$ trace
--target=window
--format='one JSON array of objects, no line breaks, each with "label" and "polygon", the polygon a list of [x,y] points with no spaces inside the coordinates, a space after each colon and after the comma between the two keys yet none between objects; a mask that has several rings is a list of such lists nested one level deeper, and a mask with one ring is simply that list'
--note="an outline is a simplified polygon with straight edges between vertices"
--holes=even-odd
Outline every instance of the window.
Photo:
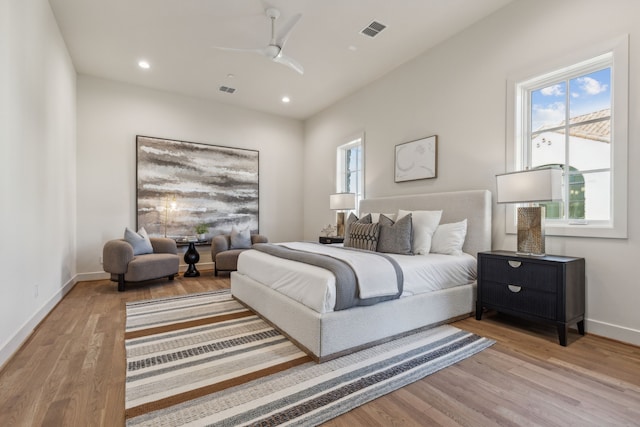
[{"label": "window", "polygon": [[[546,234],[600,237],[626,237],[627,139],[627,85],[628,44],[625,39],[596,54],[586,54],[571,64],[530,78],[511,80],[509,98],[512,105],[508,107],[513,116],[508,119],[508,135],[512,135],[513,143],[508,145],[508,170],[512,171],[551,166],[559,166],[564,170],[563,201],[543,204],[547,207]],[[515,208],[510,208],[507,217],[507,231],[515,231]]]},{"label": "window", "polygon": [[338,147],[337,152],[337,169],[336,192],[356,193],[356,206],[359,206],[359,202],[364,196],[364,182],[363,137],[353,138],[347,143]]}]

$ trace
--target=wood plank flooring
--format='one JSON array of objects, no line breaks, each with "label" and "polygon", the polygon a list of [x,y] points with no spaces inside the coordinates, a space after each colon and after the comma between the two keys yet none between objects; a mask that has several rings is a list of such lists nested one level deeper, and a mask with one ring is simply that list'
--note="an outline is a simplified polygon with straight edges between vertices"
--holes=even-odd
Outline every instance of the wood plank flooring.
[{"label": "wood plank flooring", "polygon": [[[535,325],[494,313],[487,313],[481,322],[471,318],[456,322],[454,326],[497,340],[496,344],[483,352],[328,422],[326,426],[494,426],[640,426],[640,348],[589,335],[582,337],[575,332],[569,333],[569,346],[558,346],[555,328]],[[200,278],[178,278],[173,282],[161,280],[130,287],[123,293],[117,293],[116,284],[109,281],[79,282],[38,327],[30,338],[0,372],[0,426],[124,426],[124,379],[125,361],[123,340],[125,315],[125,302],[225,288],[229,286],[229,277],[214,278],[211,271],[204,271]]]}]

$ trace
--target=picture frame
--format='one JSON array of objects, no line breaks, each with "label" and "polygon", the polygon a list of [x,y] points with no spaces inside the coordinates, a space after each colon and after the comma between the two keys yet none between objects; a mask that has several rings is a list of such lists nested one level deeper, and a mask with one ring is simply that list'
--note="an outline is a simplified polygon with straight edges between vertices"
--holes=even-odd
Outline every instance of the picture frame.
[{"label": "picture frame", "polygon": [[209,241],[214,235],[230,233],[233,226],[241,230],[247,228],[254,234],[259,232],[259,151],[137,135],[136,140],[136,196],[137,228],[144,227],[151,237],[169,237],[181,241],[196,234],[195,229],[197,225],[206,225],[209,229],[204,240]]},{"label": "picture frame", "polygon": [[400,144],[395,146],[395,183],[425,179],[437,178],[437,134],[431,136]]}]

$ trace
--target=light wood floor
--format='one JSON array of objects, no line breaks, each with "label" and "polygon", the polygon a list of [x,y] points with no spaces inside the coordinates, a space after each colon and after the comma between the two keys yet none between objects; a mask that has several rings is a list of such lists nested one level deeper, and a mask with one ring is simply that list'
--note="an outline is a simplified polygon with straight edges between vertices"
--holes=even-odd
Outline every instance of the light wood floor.
[{"label": "light wood floor", "polygon": [[[329,422],[328,426],[380,426],[403,425],[486,426],[498,425],[589,426],[640,425],[640,348],[589,335],[570,334],[568,347],[559,346],[554,328],[535,326],[496,314],[488,314],[480,321],[470,318],[454,323],[458,327],[497,340],[494,346],[468,359],[361,407]],[[123,339],[126,301],[132,301],[229,287],[229,278],[214,278],[211,271],[204,271],[201,278],[177,278],[173,283],[163,280],[129,288],[125,293],[117,293],[115,283],[107,281],[79,282],[41,324],[27,342],[0,372],[0,426],[124,426],[124,385],[125,361]]]}]

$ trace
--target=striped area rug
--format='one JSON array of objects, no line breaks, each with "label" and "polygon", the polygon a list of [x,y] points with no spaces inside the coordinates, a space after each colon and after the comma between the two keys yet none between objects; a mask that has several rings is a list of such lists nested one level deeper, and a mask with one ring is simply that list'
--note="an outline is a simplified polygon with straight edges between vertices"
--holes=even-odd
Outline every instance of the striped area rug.
[{"label": "striped area rug", "polygon": [[125,415],[128,426],[161,426],[316,425],[464,359],[492,345],[492,341],[447,325],[411,335],[320,364],[314,362],[276,330],[230,297],[229,290],[128,303],[125,342],[127,365],[125,392]]}]

